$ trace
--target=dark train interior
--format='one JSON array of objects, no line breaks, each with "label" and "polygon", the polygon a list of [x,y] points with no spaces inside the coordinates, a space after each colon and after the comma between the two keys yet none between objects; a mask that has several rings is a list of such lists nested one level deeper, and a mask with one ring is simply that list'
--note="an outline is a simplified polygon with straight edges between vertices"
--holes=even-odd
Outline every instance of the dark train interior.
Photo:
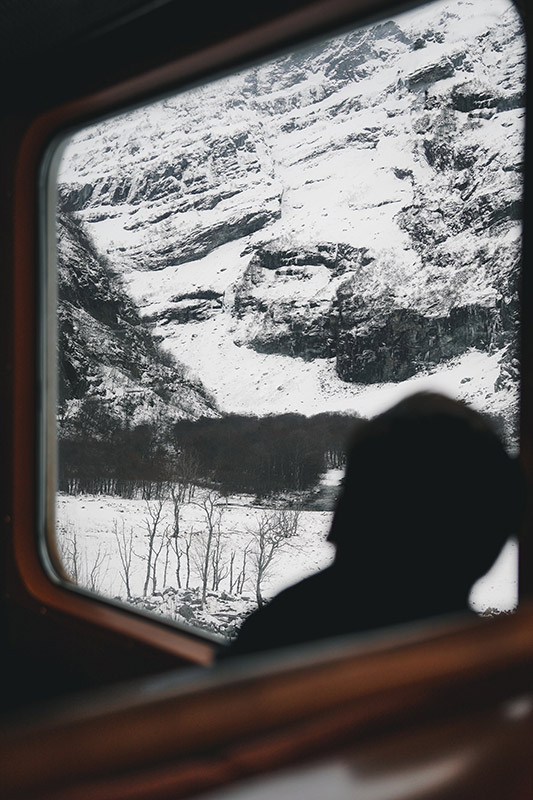
[{"label": "dark train interior", "polygon": [[[48,570],[43,531],[47,523],[42,501],[52,471],[42,444],[48,410],[43,407],[42,339],[44,329],[40,264],[43,248],[43,165],[50,143],[63,131],[193,84],[326,34],[418,8],[422,3],[387,0],[272,0],[267,3],[182,3],[175,0],[13,1],[0,3],[0,58],[3,74],[0,180],[2,291],[2,602],[1,796],[9,800],[42,800],[205,797],[212,798],[392,798],[500,798],[524,800],[533,796],[533,606],[531,602],[533,535],[530,512],[520,538],[518,610],[488,619],[453,617],[430,623],[421,621],[389,631],[335,639],[213,665],[215,645],[211,638],[70,588]],[[520,454],[531,494],[533,470],[533,285],[530,267],[533,172],[530,89],[527,85],[520,316]],[[532,22],[529,8],[523,0],[515,3],[530,42]]]}]

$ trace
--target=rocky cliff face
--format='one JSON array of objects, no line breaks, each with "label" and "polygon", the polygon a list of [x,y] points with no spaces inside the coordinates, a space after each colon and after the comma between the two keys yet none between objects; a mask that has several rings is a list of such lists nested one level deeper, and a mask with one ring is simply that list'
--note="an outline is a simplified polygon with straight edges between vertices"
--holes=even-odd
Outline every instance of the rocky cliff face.
[{"label": "rocky cliff face", "polygon": [[93,418],[90,422],[96,435],[102,434],[94,415],[105,415],[109,419],[132,426],[150,420],[172,420],[216,415],[216,406],[201,385],[187,377],[184,367],[161,349],[122,286],[120,278],[105,260],[95,252],[92,242],[74,215],[62,212],[58,219],[59,236],[58,257],[59,327],[59,412],[62,431],[65,435],[79,417],[90,409]]},{"label": "rocky cliff face", "polygon": [[223,372],[204,377],[217,399],[235,407],[239,395],[228,384],[236,383],[244,352],[274,395],[280,388],[276,357],[333,364],[338,380],[355,385],[401,381],[439,367],[473,349],[498,356],[501,367],[498,389],[516,385],[517,278],[519,269],[524,87],[524,44],[519,18],[509,2],[490,0],[481,2],[434,3],[423,10],[342,36],[89,128],[77,135],[67,149],[60,174],[61,206],[83,219],[98,248],[122,275],[139,309],[172,351],[192,366],[209,365],[205,350],[213,345],[225,358]]}]

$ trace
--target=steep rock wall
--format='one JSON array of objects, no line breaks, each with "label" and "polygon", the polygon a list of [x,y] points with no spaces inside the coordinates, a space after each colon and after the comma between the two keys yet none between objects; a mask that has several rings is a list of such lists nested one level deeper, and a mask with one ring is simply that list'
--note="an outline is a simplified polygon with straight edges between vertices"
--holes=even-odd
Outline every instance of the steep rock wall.
[{"label": "steep rock wall", "polygon": [[[59,415],[61,432],[65,434],[81,412],[90,406],[94,415],[101,414],[132,426],[159,418],[159,422],[218,415],[215,403],[199,382],[188,377],[182,365],[162,350],[123,287],[120,278],[105,260],[95,252],[93,244],[74,214],[63,213],[58,217],[59,234],[58,257],[58,291],[60,299],[58,329],[59,384],[58,391]],[[96,418],[91,421],[99,434]]]}]

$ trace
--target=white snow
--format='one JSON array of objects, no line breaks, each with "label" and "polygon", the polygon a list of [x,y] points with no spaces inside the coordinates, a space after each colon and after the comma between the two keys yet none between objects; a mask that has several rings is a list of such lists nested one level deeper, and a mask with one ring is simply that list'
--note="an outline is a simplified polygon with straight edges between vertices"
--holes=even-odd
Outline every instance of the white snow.
[{"label": "white snow", "polygon": [[[132,532],[134,557],[132,561],[132,594],[141,596],[146,572],[147,532],[146,523],[149,518],[149,507],[156,504],[142,500],[103,496],[58,494],[56,505],[57,520],[61,543],[77,536],[81,565],[90,567],[96,562],[98,550],[105,556],[104,564],[99,571],[97,591],[105,596],[126,598],[125,588],[119,575],[123,574],[114,530]],[[298,536],[279,552],[273,568],[264,581],[264,595],[268,597],[329,563],[333,554],[333,547],[325,541],[331,519],[331,512],[319,511],[301,511]],[[240,555],[259,516],[272,510],[264,506],[253,506],[250,497],[229,497],[227,504],[220,502],[225,549],[234,550]],[[203,530],[205,519],[200,508],[192,503],[184,506],[181,519],[182,530]],[[174,560],[169,566],[167,583],[162,585],[164,561],[161,556],[158,568],[159,590],[176,585]],[[166,501],[160,531],[164,532],[172,522],[172,504]],[[246,594],[253,595],[253,582],[248,582]],[[190,585],[199,585],[199,575],[194,575]],[[199,489],[195,500],[203,493]],[[225,583],[220,589],[228,589]]]},{"label": "white snow", "polygon": [[167,307],[169,299],[176,293],[192,293],[208,289],[223,293],[236,281],[249,261],[249,256],[242,256],[244,246],[242,241],[232,241],[216,249],[202,259],[174,266],[155,272],[141,271],[130,269],[123,274],[130,293],[136,303],[142,306],[144,315],[151,315]]},{"label": "white snow", "polygon": [[238,328],[229,316],[219,315],[204,322],[185,325],[169,323],[165,326],[165,344],[179,360],[201,375],[205,386],[214,396],[222,411],[262,415],[289,411],[310,415],[324,411],[339,411],[370,417],[415,391],[437,391],[471,402],[478,410],[495,411],[508,406],[510,398],[507,391],[494,392],[494,384],[499,374],[500,351],[490,354],[473,350],[434,370],[399,383],[367,385],[343,382],[336,373],[334,359],[315,359],[311,361],[283,355],[259,353],[245,346],[237,346]]},{"label": "white snow", "polygon": [[494,609],[500,611],[512,611],[518,606],[518,544],[516,540],[509,539],[492,568],[473,586],[470,595],[470,605],[476,612],[480,613],[489,609]]}]

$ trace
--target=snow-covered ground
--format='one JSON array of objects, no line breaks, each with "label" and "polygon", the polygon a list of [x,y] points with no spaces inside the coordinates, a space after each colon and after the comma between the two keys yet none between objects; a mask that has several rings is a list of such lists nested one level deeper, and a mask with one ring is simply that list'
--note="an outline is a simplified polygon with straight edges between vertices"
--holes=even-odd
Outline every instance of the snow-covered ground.
[{"label": "snow-covered ground", "polygon": [[370,418],[415,391],[437,391],[468,402],[479,411],[497,413],[509,408],[515,398],[515,392],[506,390],[494,393],[494,384],[499,375],[502,350],[490,354],[473,350],[433,370],[421,373],[406,381],[371,385],[345,382],[339,379],[335,366],[335,359],[315,359],[311,361],[296,357],[260,353],[248,347],[239,347],[227,332],[227,325],[232,326],[231,318],[219,315],[205,322],[188,325],[168,325],[165,344],[185,363],[201,375],[204,386],[214,397],[220,409],[225,412],[263,414],[294,412],[310,415],[326,411],[347,412]]},{"label": "snow-covered ground", "polygon": [[[124,525],[125,532],[133,531],[133,549],[139,555],[133,559],[131,583],[133,594],[141,594],[147,566],[141,557],[145,555],[147,534],[146,521],[149,517],[149,507],[157,505],[155,501],[131,500],[118,497],[83,495],[77,497],[59,493],[56,506],[58,526],[63,536],[77,532],[82,548],[86,549],[89,563],[94,563],[99,546],[109,557],[106,568],[101,570],[100,591],[107,596],[125,596],[125,591],[120,578],[121,570],[114,532],[116,525],[120,533]],[[328,563],[334,550],[325,540],[331,520],[331,513],[324,511],[301,511],[298,534],[286,549],[280,550],[274,568],[264,581],[265,596],[270,596]],[[222,514],[222,528],[225,544],[241,553],[249,531],[253,530],[257,519],[270,509],[264,506],[252,506],[252,497],[238,496],[218,501]],[[184,506],[181,523],[183,531],[190,529],[200,530],[205,527],[205,518],[200,508],[192,503]],[[161,531],[171,524],[172,512],[171,501],[165,501]],[[165,559],[161,555],[158,572],[159,589],[166,588],[162,583]],[[169,564],[167,585],[175,583],[174,564]],[[195,500],[201,499],[202,491],[198,490]]]},{"label": "snow-covered ground", "polygon": [[492,610],[507,611],[515,609],[518,602],[518,543],[513,539],[509,539],[491,570],[476,583],[472,589],[470,597],[470,604],[476,612],[481,613]]},{"label": "snow-covered ground", "polygon": [[[146,579],[149,523],[157,502],[101,496],[71,496],[59,494],[56,506],[60,548],[65,554],[65,566],[72,576],[73,569],[72,552],[76,550],[77,574],[79,584],[103,596],[122,600],[186,624],[195,624],[222,635],[231,635],[250,611],[256,607],[252,534],[261,518],[272,509],[252,505],[250,496],[230,497],[227,502],[220,500],[222,543],[222,569],[227,573],[216,591],[208,591],[204,608],[200,610],[199,548],[192,559],[191,577],[187,587],[185,565],[182,558],[180,590],[176,578],[176,557],[171,548],[162,549],[157,565],[155,590],[151,579],[145,596],[144,585]],[[323,511],[301,511],[297,534],[277,552],[261,586],[264,598],[269,598],[284,588],[331,563],[334,548],[325,541],[333,514]],[[517,603],[517,543],[510,539],[493,567],[473,588],[470,599],[472,608],[479,613],[513,610]],[[187,503],[182,510],[181,531],[199,531],[205,529],[205,518],[199,506]],[[252,542],[252,547],[248,555],[247,579],[239,592],[230,591],[229,564],[233,561],[233,578],[241,568],[245,548]],[[164,503],[156,545],[169,541],[173,510],[169,500]],[[131,558],[129,600],[126,591],[124,560],[125,544]],[[339,474],[324,475],[324,484],[334,482]],[[194,619],[191,609],[195,602],[197,607]],[[202,494],[200,490],[195,499],[200,501]],[[119,540],[123,543],[121,560]]]},{"label": "snow-covered ground", "polygon": [[[116,497],[83,495],[79,496],[58,495],[56,505],[58,538],[66,571],[80,585],[106,597],[124,600],[186,624],[192,622],[183,607],[188,604],[192,595],[197,602],[201,588],[201,568],[205,542],[206,516],[201,504],[209,493],[198,488],[192,502],[182,505],[180,520],[181,565],[179,584],[176,575],[177,560],[172,545],[173,505],[169,499],[163,503],[154,544],[154,551],[161,550],[157,563],[155,587],[151,576],[145,593],[149,543],[148,532],[158,508],[158,501],[128,500]],[[205,607],[198,611],[193,622],[224,635],[228,618],[232,626],[241,623],[245,614],[256,606],[255,558],[257,547],[254,536],[259,526],[275,509],[253,505],[251,497],[237,496],[226,499],[215,497],[215,527],[220,526],[220,571],[223,576],[219,586],[213,589],[211,567]],[[280,547],[261,583],[261,591],[264,598],[270,597],[285,587],[331,562],[334,548],[325,541],[332,513],[324,511],[300,511],[297,534]],[[237,580],[244,563],[246,578],[237,590],[229,585]],[[187,542],[192,540],[188,567],[184,550]],[[125,562],[130,558],[128,572],[130,597],[128,601]]]}]

